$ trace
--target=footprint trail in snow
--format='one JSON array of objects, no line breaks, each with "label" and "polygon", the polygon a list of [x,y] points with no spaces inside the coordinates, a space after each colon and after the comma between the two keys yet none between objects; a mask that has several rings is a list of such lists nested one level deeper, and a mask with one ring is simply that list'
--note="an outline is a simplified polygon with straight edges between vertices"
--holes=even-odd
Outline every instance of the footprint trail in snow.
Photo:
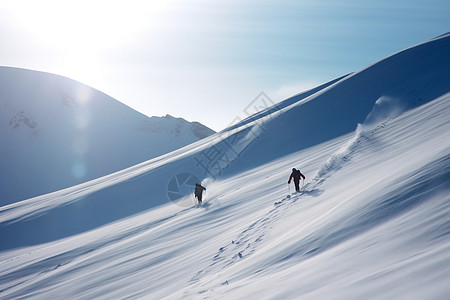
[{"label": "footprint trail in snow", "polygon": [[375,125],[369,126],[358,124],[353,138],[335,153],[331,155],[320,167],[311,181],[304,185],[301,192],[289,195],[274,203],[274,207],[265,214],[252,223],[235,238],[227,244],[219,248],[212,258],[208,267],[197,272],[190,281],[190,285],[188,289],[184,291],[184,296],[190,296],[193,289],[206,298],[214,290],[211,286],[231,285],[227,278],[222,278],[218,284],[217,280],[217,276],[207,276],[209,275],[216,274],[234,264],[250,256],[257,251],[258,247],[272,228],[274,223],[278,220],[300,199],[304,200],[306,196],[313,196],[320,191],[316,188],[324,183],[334,172],[340,169],[351,160],[352,156],[356,154],[361,144],[367,142],[375,132],[384,128],[389,119]]}]

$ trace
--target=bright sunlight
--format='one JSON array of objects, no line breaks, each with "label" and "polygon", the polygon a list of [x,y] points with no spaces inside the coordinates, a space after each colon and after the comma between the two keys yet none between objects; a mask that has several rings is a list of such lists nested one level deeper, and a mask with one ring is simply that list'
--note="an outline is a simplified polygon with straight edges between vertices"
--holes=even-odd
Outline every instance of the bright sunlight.
[{"label": "bright sunlight", "polygon": [[30,39],[54,52],[55,58],[54,64],[68,73],[84,78],[93,76],[92,72],[97,73],[96,62],[113,50],[123,47],[145,28],[157,27],[158,13],[164,6],[164,1],[106,1],[102,0],[84,1],[49,1],[15,0],[13,1],[6,1],[2,4],[7,7],[13,19],[29,34]]}]

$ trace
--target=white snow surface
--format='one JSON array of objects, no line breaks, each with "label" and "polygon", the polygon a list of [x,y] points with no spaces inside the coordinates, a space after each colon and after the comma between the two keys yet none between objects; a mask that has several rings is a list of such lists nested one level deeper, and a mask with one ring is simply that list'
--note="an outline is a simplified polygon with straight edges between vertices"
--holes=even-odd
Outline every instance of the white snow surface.
[{"label": "white snow surface", "polygon": [[[0,207],[0,299],[384,299],[448,299],[450,292],[450,86],[450,35],[446,34],[391,56],[366,68],[316,89],[297,95],[226,130],[175,151],[101,178],[49,194]],[[191,195],[174,199],[173,194],[188,193],[193,180],[198,178],[207,189],[202,207],[195,206]],[[292,166],[299,168],[306,177],[302,192],[295,195],[287,183]],[[213,163],[206,159],[219,154],[227,154]],[[172,186],[173,181],[181,187],[179,191]]]},{"label": "white snow surface", "polygon": [[196,122],[191,123],[183,119],[170,116],[150,118],[137,112],[116,100],[92,88],[70,79],[47,73],[8,67],[0,67],[0,167],[0,190],[2,194],[0,205],[4,205],[62,189],[115,172],[182,147],[214,133],[215,132]]}]

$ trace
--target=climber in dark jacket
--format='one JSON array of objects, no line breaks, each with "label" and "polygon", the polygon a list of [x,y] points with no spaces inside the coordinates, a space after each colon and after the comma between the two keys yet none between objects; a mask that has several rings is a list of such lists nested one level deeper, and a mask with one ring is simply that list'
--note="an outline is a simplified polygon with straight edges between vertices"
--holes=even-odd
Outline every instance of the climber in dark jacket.
[{"label": "climber in dark jacket", "polygon": [[295,186],[296,192],[299,192],[300,190],[299,186],[300,178],[306,179],[306,177],[299,171],[294,168],[293,167],[292,172],[288,181],[288,183],[289,185],[292,179],[293,179]]},{"label": "climber in dark jacket", "polygon": [[196,182],[195,187],[196,185],[194,193],[195,196],[198,200],[198,204],[202,204],[202,194],[205,189],[206,192],[206,188],[197,183]]}]

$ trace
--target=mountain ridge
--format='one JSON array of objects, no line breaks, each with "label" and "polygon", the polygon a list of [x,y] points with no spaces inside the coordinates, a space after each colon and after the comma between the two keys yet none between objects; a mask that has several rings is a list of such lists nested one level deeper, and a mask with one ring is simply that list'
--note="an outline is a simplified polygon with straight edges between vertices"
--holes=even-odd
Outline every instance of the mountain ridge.
[{"label": "mountain ridge", "polygon": [[[150,118],[101,92],[78,82],[65,77],[48,73],[17,68],[0,67],[0,129],[2,137],[0,152],[4,164],[0,172],[0,187],[4,193],[2,199],[2,205],[47,193],[100,177],[174,150],[214,133],[214,131],[199,123],[191,123],[183,119]],[[54,178],[38,175],[39,170],[47,170],[46,174],[57,173],[60,178]],[[15,190],[8,182],[15,182],[23,187],[22,191]],[[125,151],[128,155],[123,158]]]}]

